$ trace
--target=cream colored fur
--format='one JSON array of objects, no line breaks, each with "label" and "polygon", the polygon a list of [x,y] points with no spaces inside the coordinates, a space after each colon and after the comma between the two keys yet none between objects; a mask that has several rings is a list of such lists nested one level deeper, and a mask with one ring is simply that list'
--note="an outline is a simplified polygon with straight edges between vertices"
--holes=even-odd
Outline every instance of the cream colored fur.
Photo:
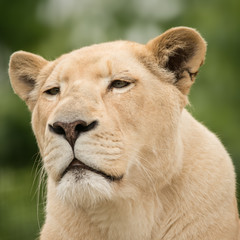
[{"label": "cream colored fur", "polygon": [[[193,118],[184,108],[187,103],[187,95],[198,71],[205,58],[206,44],[198,32],[191,28],[179,27],[171,29],[144,45],[126,41],[119,41],[90,46],[72,52],[50,62],[36,55],[20,51],[13,54],[11,58],[9,72],[13,89],[27,104],[32,113],[32,125],[39,147],[48,177],[48,187],[45,223],[41,232],[41,240],[215,240],[239,240],[239,224],[235,194],[235,175],[230,157],[216,136]],[[49,126],[57,122],[70,123],[81,119],[88,123],[98,121],[97,126],[90,131],[81,133],[72,148],[63,135],[52,132]],[[75,157],[90,167],[120,179],[112,181],[95,172],[88,170],[67,172],[62,178],[63,173]],[[113,84],[117,80],[130,83],[120,87]],[[60,91],[51,93],[51,89]]]}]

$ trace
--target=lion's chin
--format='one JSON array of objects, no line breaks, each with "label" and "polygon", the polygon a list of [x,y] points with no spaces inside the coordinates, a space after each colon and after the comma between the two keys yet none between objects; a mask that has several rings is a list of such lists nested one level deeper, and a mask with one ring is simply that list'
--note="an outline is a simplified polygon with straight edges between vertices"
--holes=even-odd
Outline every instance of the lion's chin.
[{"label": "lion's chin", "polygon": [[98,174],[87,169],[75,166],[66,172],[57,185],[57,195],[60,200],[64,203],[73,206],[74,208],[79,207],[86,207],[97,204],[102,201],[109,200],[112,198],[113,193],[113,189],[112,182],[108,178],[104,178],[101,174]]}]

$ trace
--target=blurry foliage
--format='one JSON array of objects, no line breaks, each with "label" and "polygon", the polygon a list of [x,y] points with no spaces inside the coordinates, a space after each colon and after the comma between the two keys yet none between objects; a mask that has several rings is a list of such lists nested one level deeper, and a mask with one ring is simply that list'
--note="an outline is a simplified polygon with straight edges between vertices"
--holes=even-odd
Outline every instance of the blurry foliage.
[{"label": "blurry foliage", "polygon": [[[239,92],[240,86],[239,75],[240,31],[240,0],[148,0],[124,0],[120,1],[104,0],[10,0],[0,0],[0,150],[0,240],[26,239],[35,239],[39,230],[38,221],[42,221],[42,204],[37,208],[37,199],[34,193],[37,188],[33,182],[35,169],[34,164],[38,154],[37,146],[30,127],[30,114],[26,106],[13,93],[10,86],[7,72],[9,56],[15,50],[26,50],[42,55],[50,60],[64,53],[83,46],[95,43],[120,39],[134,40],[143,43],[160,34],[170,27],[182,25],[197,28],[209,44],[206,61],[191,92],[190,99],[191,105],[189,109],[195,117],[201,121],[219,136],[230,153],[234,161],[239,183],[240,157],[239,137],[240,129],[240,96]],[[40,217],[36,215],[38,208]]]}]

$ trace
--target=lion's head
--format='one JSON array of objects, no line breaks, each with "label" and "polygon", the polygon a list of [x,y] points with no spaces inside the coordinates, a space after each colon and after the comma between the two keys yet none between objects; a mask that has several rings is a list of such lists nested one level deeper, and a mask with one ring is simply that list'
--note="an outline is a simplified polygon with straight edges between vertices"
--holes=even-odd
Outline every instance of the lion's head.
[{"label": "lion's head", "polygon": [[163,34],[144,45],[126,41],[118,41],[85,47],[62,56],[56,60],[50,62],[39,56],[22,51],[14,53],[11,58],[9,71],[12,85],[15,91],[27,104],[32,113],[32,125],[48,176],[49,188],[49,195],[54,194],[64,202],[70,203],[74,206],[82,205],[86,206],[100,201],[119,198],[134,198],[140,189],[147,191],[150,185],[156,185],[160,188],[170,181],[173,175],[178,173],[181,168],[181,147],[178,129],[181,112],[187,102],[187,95],[200,66],[204,60],[206,45],[203,39],[194,29],[180,27],[171,29]]}]

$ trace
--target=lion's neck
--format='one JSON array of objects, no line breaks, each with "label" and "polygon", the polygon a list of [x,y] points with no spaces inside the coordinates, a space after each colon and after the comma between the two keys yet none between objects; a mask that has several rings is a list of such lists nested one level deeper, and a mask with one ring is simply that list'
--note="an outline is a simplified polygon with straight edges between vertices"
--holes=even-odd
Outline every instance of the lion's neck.
[{"label": "lion's neck", "polygon": [[90,217],[95,226],[101,229],[101,231],[105,232],[104,236],[108,236],[108,239],[129,239],[133,240],[142,239],[150,239],[151,233],[154,223],[154,218],[155,214],[154,209],[155,204],[152,202],[147,202],[139,200],[135,201],[131,200],[121,200],[116,203],[107,203],[100,207],[90,213]]},{"label": "lion's neck", "polygon": [[[78,208],[80,209],[74,209],[68,206],[59,205],[59,201],[56,205],[56,201],[48,202],[48,209],[51,209],[47,215],[46,223],[42,231],[41,240],[49,240],[73,239],[82,240],[80,239],[89,240],[96,240],[94,239],[103,240],[114,239],[123,240],[130,239],[128,240],[150,239],[154,224],[156,214],[157,214],[154,202],[147,200],[147,195],[146,198],[142,197],[137,200],[118,200],[118,202],[106,202],[94,207],[86,209]],[[52,233],[51,238],[49,238],[50,232]],[[55,208],[58,204],[57,212]],[[152,199],[150,196],[148,199]]]}]

